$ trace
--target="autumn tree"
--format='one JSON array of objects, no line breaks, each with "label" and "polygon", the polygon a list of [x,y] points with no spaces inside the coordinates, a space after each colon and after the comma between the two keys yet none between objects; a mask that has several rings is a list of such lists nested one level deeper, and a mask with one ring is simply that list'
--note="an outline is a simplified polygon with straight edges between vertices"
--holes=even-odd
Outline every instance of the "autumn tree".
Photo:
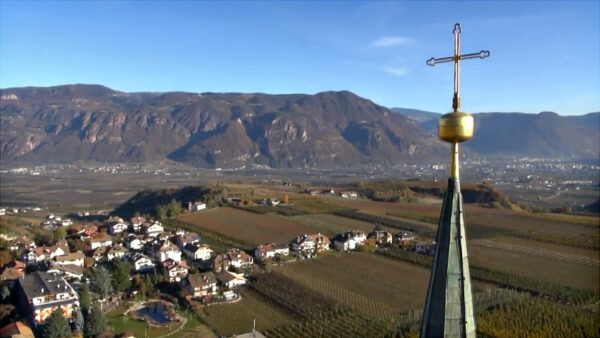
[{"label": "autumn tree", "polygon": [[0,267],[2,267],[9,263],[13,260],[13,258],[9,250],[0,250]]}]

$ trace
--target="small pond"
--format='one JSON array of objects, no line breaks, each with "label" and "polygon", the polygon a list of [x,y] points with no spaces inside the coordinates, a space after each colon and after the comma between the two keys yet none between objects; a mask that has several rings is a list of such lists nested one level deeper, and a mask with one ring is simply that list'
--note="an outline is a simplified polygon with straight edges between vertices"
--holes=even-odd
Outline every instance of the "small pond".
[{"label": "small pond", "polygon": [[135,311],[135,314],[138,318],[147,320],[151,323],[155,325],[162,325],[170,323],[172,321],[170,317],[168,305],[162,302],[150,302],[152,303],[147,303],[141,308]]}]

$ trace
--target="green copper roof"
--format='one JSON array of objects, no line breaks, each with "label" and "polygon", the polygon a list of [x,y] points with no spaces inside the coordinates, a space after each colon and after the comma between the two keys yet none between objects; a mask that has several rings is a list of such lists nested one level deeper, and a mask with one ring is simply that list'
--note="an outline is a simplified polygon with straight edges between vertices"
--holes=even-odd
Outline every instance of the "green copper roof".
[{"label": "green copper roof", "polygon": [[421,337],[476,337],[476,328],[473,308],[465,229],[463,213],[463,205],[459,182],[456,178],[449,178],[448,187],[445,197],[438,229],[435,256],[421,331]]}]

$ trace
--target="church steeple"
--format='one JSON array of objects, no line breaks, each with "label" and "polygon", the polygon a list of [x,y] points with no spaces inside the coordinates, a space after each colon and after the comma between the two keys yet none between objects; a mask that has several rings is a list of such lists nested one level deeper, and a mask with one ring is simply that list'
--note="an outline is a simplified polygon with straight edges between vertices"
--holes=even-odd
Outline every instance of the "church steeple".
[{"label": "church steeple", "polygon": [[464,211],[459,178],[459,150],[458,143],[466,141],[472,138],[474,130],[474,124],[473,117],[469,114],[460,112],[460,60],[475,58],[484,58],[490,55],[489,51],[460,55],[460,41],[461,27],[457,23],[454,27],[454,56],[437,59],[433,58],[427,61],[428,65],[433,66],[437,63],[454,62],[454,81],[453,112],[443,115],[439,121],[438,131],[440,139],[452,144],[452,152],[450,176],[440,218],[436,240],[436,250],[435,255],[421,330],[421,337],[476,337],[476,326],[473,305],[464,220]]}]

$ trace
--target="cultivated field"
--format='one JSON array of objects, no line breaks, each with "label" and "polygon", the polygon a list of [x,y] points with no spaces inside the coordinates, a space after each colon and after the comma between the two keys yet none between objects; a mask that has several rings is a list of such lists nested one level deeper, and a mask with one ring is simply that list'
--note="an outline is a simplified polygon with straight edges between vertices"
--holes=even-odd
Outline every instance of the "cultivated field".
[{"label": "cultivated field", "polygon": [[295,319],[284,311],[265,301],[262,297],[251,290],[244,288],[240,289],[242,298],[241,301],[230,304],[223,304],[206,307],[199,311],[202,318],[219,335],[230,336],[236,334],[251,332],[253,325],[253,320],[256,320],[256,329],[261,332],[270,329],[292,323]]},{"label": "cultivated field", "polygon": [[469,249],[469,262],[473,265],[485,267],[498,271],[506,272],[529,277],[535,279],[573,287],[597,291],[600,284],[600,272],[598,266],[578,263],[570,261],[559,260],[553,257],[534,255],[507,249],[502,249],[479,245],[470,244]]},{"label": "cultivated field", "polygon": [[223,207],[186,215],[179,218],[179,220],[200,228],[212,231],[256,245],[264,243],[275,242],[287,243],[293,238],[299,235],[311,233],[314,231],[311,227],[295,222],[286,218],[268,214],[259,214],[231,208]]},{"label": "cultivated field", "polygon": [[314,260],[292,264],[288,264],[276,270],[318,292],[335,299],[344,305],[369,315],[378,316],[388,316],[399,312],[422,308],[424,304],[430,273],[428,269],[407,263],[397,262],[368,253],[352,253],[339,256],[330,255]]}]

